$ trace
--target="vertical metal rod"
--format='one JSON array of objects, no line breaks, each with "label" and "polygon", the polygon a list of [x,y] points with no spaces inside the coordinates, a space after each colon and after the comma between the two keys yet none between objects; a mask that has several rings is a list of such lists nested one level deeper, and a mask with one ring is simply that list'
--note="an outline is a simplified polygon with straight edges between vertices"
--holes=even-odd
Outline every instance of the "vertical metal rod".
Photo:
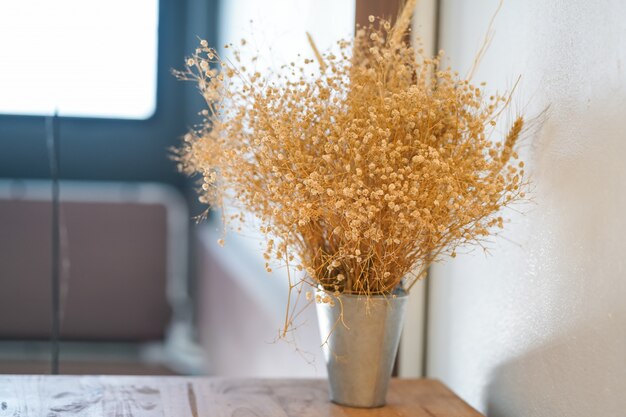
[{"label": "vertical metal rod", "polygon": [[59,349],[60,327],[60,227],[59,192],[59,163],[60,151],[58,133],[59,133],[58,122],[58,116],[55,110],[54,116],[46,118],[47,143],[50,165],[52,188],[51,249],[51,299],[52,303],[51,328],[51,374],[59,374]]}]

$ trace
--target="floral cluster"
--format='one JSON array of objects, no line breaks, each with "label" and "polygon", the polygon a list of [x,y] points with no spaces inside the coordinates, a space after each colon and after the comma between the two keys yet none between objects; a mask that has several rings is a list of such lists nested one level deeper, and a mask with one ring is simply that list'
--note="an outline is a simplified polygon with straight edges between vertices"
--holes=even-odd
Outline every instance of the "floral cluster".
[{"label": "floral cluster", "polygon": [[[403,13],[393,27],[388,21],[371,17],[367,27],[358,27],[354,39],[338,41],[337,52],[319,52],[311,40],[316,58],[287,64],[277,74],[244,67],[237,51],[233,60],[224,59],[203,40],[178,77],[197,82],[207,105],[202,126],[188,133],[176,156],[184,173],[201,176],[201,201],[214,207],[233,206],[240,212],[254,213],[267,240],[266,255],[268,271],[275,262],[307,272],[302,279],[290,282],[290,289],[301,292],[303,283],[322,287],[331,294],[391,294],[400,284],[409,289],[432,263],[466,245],[478,245],[504,225],[500,210],[525,197],[526,182],[523,162],[518,160],[516,145],[524,127],[524,118],[517,117],[499,138],[497,121],[510,102],[510,95],[487,95],[483,84],[477,85],[442,65],[443,52],[432,58],[407,42],[408,17]],[[244,215],[236,214],[226,220],[242,220]]]}]

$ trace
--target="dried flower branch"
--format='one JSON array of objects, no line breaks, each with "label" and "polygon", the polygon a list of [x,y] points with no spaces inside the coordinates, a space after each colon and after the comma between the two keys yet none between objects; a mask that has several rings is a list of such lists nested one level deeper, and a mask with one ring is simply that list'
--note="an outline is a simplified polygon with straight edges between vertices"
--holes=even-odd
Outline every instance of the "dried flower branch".
[{"label": "dried flower branch", "polygon": [[[266,269],[276,262],[306,271],[307,276],[299,281],[290,276],[290,291],[302,291],[302,285],[322,286],[329,293],[389,294],[402,283],[408,288],[425,274],[426,268],[446,255],[455,256],[457,248],[481,243],[504,223],[499,211],[524,197],[526,183],[522,162],[517,161],[516,145],[524,126],[524,118],[516,118],[502,144],[489,139],[501,111],[509,105],[509,95],[486,95],[482,85],[476,86],[441,64],[443,53],[433,58],[424,56],[405,41],[412,8],[410,0],[394,28],[387,20],[370,18],[371,25],[358,28],[353,41],[338,41],[338,53],[320,53],[309,36],[317,61],[305,58],[301,66],[292,63],[283,67],[281,72],[264,74],[244,68],[237,51],[233,62],[223,59],[204,40],[177,77],[197,82],[207,104],[201,129],[189,132],[177,152],[181,171],[202,175],[200,201],[215,207],[223,207],[226,200],[243,212],[253,212],[260,221],[262,233],[267,237]],[[293,323],[295,308],[288,308],[283,336]],[[229,221],[244,219],[236,213]]]},{"label": "dried flower branch", "polygon": [[395,48],[401,45],[403,39],[406,34],[411,22],[412,15],[416,5],[417,0],[407,0],[395,24],[393,29],[390,33],[390,37],[389,44],[391,48]]},{"label": "dried flower branch", "polygon": [[322,71],[326,70],[326,65],[323,58],[318,49],[310,33],[308,32],[306,33],[307,39],[313,51]]}]

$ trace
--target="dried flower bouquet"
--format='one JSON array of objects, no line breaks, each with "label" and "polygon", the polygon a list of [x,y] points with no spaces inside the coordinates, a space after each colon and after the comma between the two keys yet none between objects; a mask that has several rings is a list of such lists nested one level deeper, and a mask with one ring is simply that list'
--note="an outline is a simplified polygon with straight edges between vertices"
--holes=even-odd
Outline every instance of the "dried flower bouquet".
[{"label": "dried flower bouquet", "polygon": [[[230,222],[244,219],[240,212],[254,213],[267,240],[266,267],[269,272],[273,261],[307,273],[297,280],[290,274],[290,293],[300,294],[304,285],[321,286],[330,294],[391,294],[400,284],[408,289],[424,275],[429,265],[447,255],[454,257],[458,247],[477,245],[504,225],[500,210],[525,197],[526,182],[522,162],[517,159],[516,144],[524,126],[524,118],[517,116],[504,134],[504,141],[494,140],[497,119],[510,104],[510,95],[487,95],[482,84],[477,86],[442,64],[443,51],[431,58],[408,43],[406,33],[415,1],[408,1],[394,27],[388,21],[371,17],[368,27],[358,27],[354,39],[338,41],[338,52],[320,52],[309,37],[316,58],[283,66],[281,72],[266,73],[244,67],[237,50],[233,60],[225,60],[203,40],[178,77],[196,82],[207,103],[201,128],[189,132],[175,155],[183,172],[201,175],[200,201],[218,208],[233,204],[238,211],[224,220]],[[285,331],[291,326],[296,310],[288,308]]]}]

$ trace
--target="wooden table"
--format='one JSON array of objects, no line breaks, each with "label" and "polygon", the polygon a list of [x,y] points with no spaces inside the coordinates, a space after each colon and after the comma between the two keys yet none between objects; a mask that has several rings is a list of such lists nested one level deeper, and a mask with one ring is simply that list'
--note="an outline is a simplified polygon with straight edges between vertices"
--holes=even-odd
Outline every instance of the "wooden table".
[{"label": "wooden table", "polygon": [[341,407],[328,401],[326,381],[305,379],[270,379],[254,380],[182,377],[78,376],[22,376],[0,375],[0,416],[23,417],[151,417],[155,416],[172,417],[314,417],[336,416],[371,417],[481,417],[479,413],[466,404],[440,382],[432,380],[392,380],[386,407],[375,409],[360,409]]}]

